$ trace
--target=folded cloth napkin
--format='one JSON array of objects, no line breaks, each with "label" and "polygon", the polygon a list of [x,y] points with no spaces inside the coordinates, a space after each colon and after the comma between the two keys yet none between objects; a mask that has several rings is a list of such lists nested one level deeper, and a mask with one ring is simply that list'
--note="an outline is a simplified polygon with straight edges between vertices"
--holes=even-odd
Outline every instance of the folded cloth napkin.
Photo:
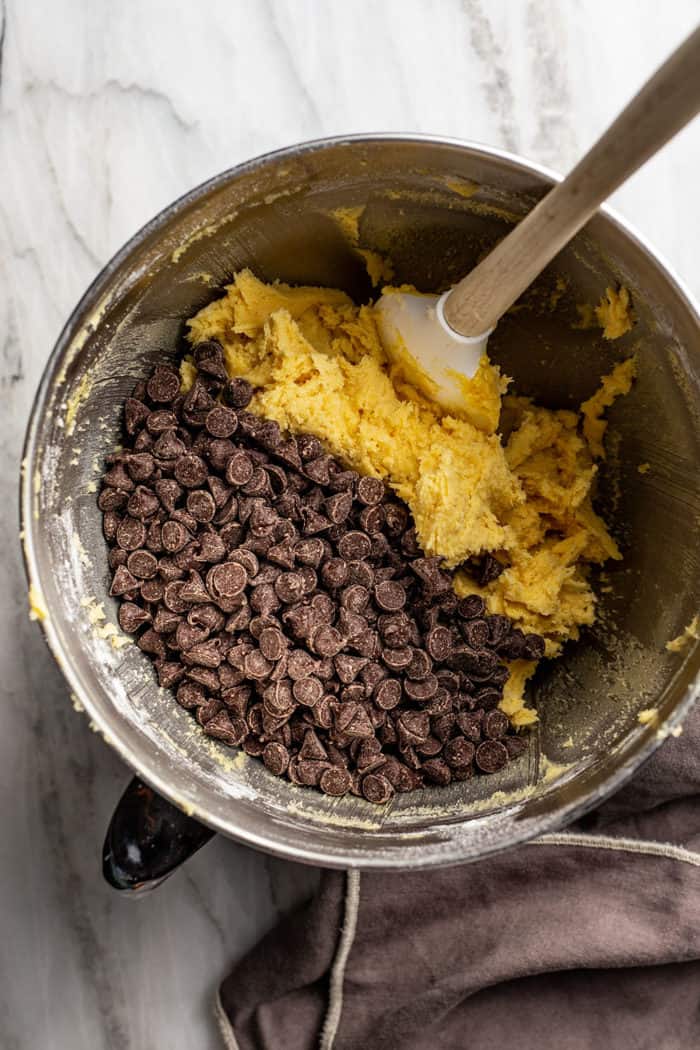
[{"label": "folded cloth napkin", "polygon": [[700,709],[697,705],[678,740],[669,738],[628,786],[577,825],[481,862],[447,870],[398,873],[325,872],[315,899],[268,934],[222,983],[217,1007],[224,1043],[231,1050],[506,1050],[690,1050],[700,1044]]}]

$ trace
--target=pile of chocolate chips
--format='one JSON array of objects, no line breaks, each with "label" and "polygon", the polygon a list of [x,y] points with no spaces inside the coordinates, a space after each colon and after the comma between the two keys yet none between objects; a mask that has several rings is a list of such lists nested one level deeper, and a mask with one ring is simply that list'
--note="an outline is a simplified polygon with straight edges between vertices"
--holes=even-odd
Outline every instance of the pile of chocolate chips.
[{"label": "pile of chocolate chips", "polygon": [[503,659],[542,657],[545,643],[538,635],[524,635],[503,615],[486,615],[481,597],[456,598],[451,577],[437,558],[422,556],[407,508],[376,477],[360,476],[329,455],[313,435],[286,436],[277,424],[246,411],[253,392],[247,381],[227,378],[220,345],[208,341],[195,349],[198,376],[191,390],[182,396],[177,371],[159,366],[124,404],[124,448],[110,457],[99,500],[113,577],[110,593],[120,599],[119,624],[153,660],[161,686],[174,689],[179,703],[194,713],[205,734],[260,758],[272,773],[332,795],[357,794],[374,803],[386,803],[394,793],[495,772],[525,748],[498,707],[508,672]]}]

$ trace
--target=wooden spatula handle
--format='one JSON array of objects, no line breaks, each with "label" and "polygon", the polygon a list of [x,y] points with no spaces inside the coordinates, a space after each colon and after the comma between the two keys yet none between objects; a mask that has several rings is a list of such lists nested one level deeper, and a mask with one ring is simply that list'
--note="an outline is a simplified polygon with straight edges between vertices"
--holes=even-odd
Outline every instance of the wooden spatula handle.
[{"label": "wooden spatula handle", "polygon": [[604,200],[700,111],[700,31],[700,26],[672,55],[635,97],[606,132],[563,181],[553,188],[493,251],[452,290],[444,305],[444,313],[449,325],[462,335],[476,336],[490,330],[551,260],[587,221]]}]

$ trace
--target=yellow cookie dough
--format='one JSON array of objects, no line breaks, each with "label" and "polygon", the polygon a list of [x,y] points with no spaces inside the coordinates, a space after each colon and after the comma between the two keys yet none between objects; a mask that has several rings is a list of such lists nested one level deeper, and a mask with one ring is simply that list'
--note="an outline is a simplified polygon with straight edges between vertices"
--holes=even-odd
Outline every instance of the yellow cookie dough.
[{"label": "yellow cookie dough", "polygon": [[590,304],[581,304],[577,306],[580,321],[576,327],[584,329],[600,326],[604,339],[615,340],[630,331],[633,325],[632,306],[629,291],[624,286],[617,289],[609,286],[598,304],[595,308]]},{"label": "yellow cookie dough", "polygon": [[[247,378],[257,389],[251,409],[276,421],[285,429],[315,433],[331,452],[360,472],[384,478],[411,508],[421,548],[456,567],[472,556],[492,551],[507,567],[499,578],[481,591],[464,571],[456,573],[455,588],[459,594],[482,592],[490,611],[506,613],[525,631],[544,634],[548,656],[556,655],[565,640],[578,637],[578,627],[595,619],[595,598],[587,578],[588,565],[621,557],[616,544],[591,506],[591,489],[597,470],[595,457],[602,455],[603,409],[628,390],[635,370],[631,360],[618,367],[580,413],[542,409],[524,398],[502,397],[509,381],[484,357],[474,379],[464,381],[466,404],[465,419],[444,415],[411,384],[411,366],[390,362],[380,342],[373,306],[357,307],[342,291],[262,283],[248,270],[238,273],[223,297],[203,309],[188,322],[191,343],[212,338],[222,343],[229,374]],[[517,725],[534,719],[534,713],[523,710],[522,690],[534,665],[523,662],[513,666],[503,705]],[[183,390],[190,386],[196,373],[190,360],[182,366]]]}]

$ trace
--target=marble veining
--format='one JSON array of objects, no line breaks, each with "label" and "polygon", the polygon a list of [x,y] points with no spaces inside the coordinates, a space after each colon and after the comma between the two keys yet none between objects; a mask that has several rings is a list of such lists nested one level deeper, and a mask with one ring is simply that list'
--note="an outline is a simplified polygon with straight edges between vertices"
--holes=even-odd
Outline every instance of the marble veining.
[{"label": "marble veining", "polygon": [[[24,426],[44,362],[65,318],[93,276],[134,230],[175,197],[216,172],[263,151],[312,137],[363,131],[414,131],[476,139],[519,152],[561,170],[570,166],[652,70],[694,25],[698,12],[696,0],[677,0],[660,10],[654,0],[578,0],[564,5],[556,0],[278,0],[154,0],[117,4],[107,0],[0,0],[0,718],[2,836],[0,840],[0,1046],[5,1050],[206,1050],[220,1046],[211,1011],[213,990],[228,968],[286,909],[309,893],[318,874],[217,838],[151,897],[135,903],[116,896],[101,882],[99,859],[104,829],[129,772],[73,707],[36,628],[28,622],[17,530],[16,490]],[[613,202],[667,257],[698,295],[696,178],[700,125],[696,122],[617,194]]]}]

